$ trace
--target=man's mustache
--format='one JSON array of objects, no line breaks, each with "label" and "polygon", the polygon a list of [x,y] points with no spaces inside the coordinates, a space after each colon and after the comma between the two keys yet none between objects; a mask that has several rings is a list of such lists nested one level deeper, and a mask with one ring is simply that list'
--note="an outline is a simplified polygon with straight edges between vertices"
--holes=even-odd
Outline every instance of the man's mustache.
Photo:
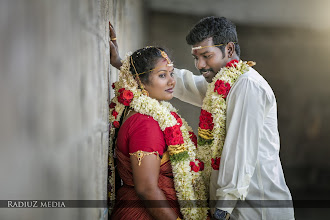
[{"label": "man's mustache", "polygon": [[214,72],[212,68],[208,69],[201,69],[199,70],[202,75],[204,72],[208,72],[209,71]]}]

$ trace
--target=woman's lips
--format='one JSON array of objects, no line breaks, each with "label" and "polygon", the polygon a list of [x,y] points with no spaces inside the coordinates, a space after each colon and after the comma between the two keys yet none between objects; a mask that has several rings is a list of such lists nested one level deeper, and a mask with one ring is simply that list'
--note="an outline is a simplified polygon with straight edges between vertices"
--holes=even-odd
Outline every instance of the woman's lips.
[{"label": "woman's lips", "polygon": [[170,89],[164,90],[170,93],[173,93],[174,91],[174,89],[172,88]]}]

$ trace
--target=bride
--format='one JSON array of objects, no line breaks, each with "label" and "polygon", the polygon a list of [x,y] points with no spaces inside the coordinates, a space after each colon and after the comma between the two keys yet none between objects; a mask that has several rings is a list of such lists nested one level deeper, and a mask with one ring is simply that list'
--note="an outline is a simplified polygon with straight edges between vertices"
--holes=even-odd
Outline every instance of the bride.
[{"label": "bride", "polygon": [[[110,104],[110,120],[111,126],[110,130],[109,159],[109,195],[111,219],[207,219],[207,214],[205,191],[205,187],[199,173],[203,169],[203,163],[196,158],[196,137],[184,119],[182,119],[175,108],[167,101],[173,98],[173,92],[176,82],[173,76],[173,64],[164,49],[157,47],[146,47],[131,53],[127,54],[120,69],[119,80],[112,85],[115,95]],[[115,163],[122,183],[118,190],[118,183],[115,191]],[[203,204],[196,205],[199,200]]]}]

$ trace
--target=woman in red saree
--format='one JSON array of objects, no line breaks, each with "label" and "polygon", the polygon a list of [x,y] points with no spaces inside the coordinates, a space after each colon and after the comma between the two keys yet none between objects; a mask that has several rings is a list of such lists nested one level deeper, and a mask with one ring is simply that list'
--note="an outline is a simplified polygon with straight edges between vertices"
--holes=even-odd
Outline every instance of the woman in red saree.
[{"label": "woman in red saree", "polygon": [[[111,123],[109,145],[109,171],[108,175],[109,183],[108,197],[110,202],[109,211],[111,219],[183,219],[207,219],[207,210],[205,184],[200,173],[204,168],[204,163],[196,157],[196,137],[193,133],[191,127],[177,114],[177,110],[167,101],[173,98],[174,89],[176,82],[173,75],[174,71],[173,65],[164,49],[156,47],[146,47],[127,55],[123,61],[119,58],[114,30],[110,25],[110,32],[111,64],[120,70],[119,80],[112,85],[116,95],[111,101],[109,119]],[[116,158],[117,169],[121,182],[116,182],[116,187],[114,177],[115,171],[113,158]]]},{"label": "woman in red saree", "polygon": [[[111,219],[180,219],[182,217],[174,186],[173,175],[164,135],[158,123],[152,117],[136,112],[127,106],[122,116],[121,125],[117,132],[115,150],[118,172],[123,184],[117,191],[115,205],[111,215]],[[132,56],[134,60],[131,66],[131,72],[144,73],[138,75],[140,81],[150,97],[159,101],[166,100],[170,100],[173,96],[173,89],[175,85],[175,81],[173,77],[173,67],[170,63],[168,58],[162,57],[161,52],[164,50],[160,48],[149,47],[136,51]],[[125,96],[120,97],[120,94],[117,99],[124,102]]]},{"label": "woman in red saree", "polygon": [[[123,124],[118,133],[116,153],[117,157],[117,165],[119,174],[123,182],[123,186],[118,190],[116,204],[112,215],[112,219],[153,219],[150,214],[150,210],[156,211],[164,217],[171,216],[175,219],[179,216],[181,216],[174,186],[172,170],[168,154],[166,147],[163,133],[160,129],[158,124],[153,118],[137,113],[131,112]],[[145,157],[139,162],[136,156],[137,151]],[[140,198],[151,201],[142,203]],[[157,201],[154,200],[162,200],[157,204],[149,204]],[[167,207],[167,213],[161,211]],[[152,209],[153,205],[158,207]]]}]

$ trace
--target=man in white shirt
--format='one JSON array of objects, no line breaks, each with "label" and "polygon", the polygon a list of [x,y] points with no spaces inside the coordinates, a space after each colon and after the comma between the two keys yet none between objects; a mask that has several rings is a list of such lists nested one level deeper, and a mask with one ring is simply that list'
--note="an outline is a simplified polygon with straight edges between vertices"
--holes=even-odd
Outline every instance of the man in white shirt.
[{"label": "man in white shirt", "polygon": [[[286,184],[279,156],[280,144],[277,123],[277,108],[275,96],[271,88],[264,78],[252,68],[239,77],[232,87],[226,99],[227,110],[226,115],[226,136],[223,148],[219,170],[213,170],[211,174],[210,189],[211,212],[214,219],[239,219],[294,219],[291,194]],[[213,78],[231,60],[239,60],[240,50],[235,25],[226,18],[207,17],[203,19],[192,28],[186,39],[188,44],[192,46],[192,54],[195,60],[195,65],[209,84]],[[186,70],[176,70],[177,82],[174,95],[181,100],[196,105],[200,107],[205,96],[205,85],[199,76],[194,76]]]}]

